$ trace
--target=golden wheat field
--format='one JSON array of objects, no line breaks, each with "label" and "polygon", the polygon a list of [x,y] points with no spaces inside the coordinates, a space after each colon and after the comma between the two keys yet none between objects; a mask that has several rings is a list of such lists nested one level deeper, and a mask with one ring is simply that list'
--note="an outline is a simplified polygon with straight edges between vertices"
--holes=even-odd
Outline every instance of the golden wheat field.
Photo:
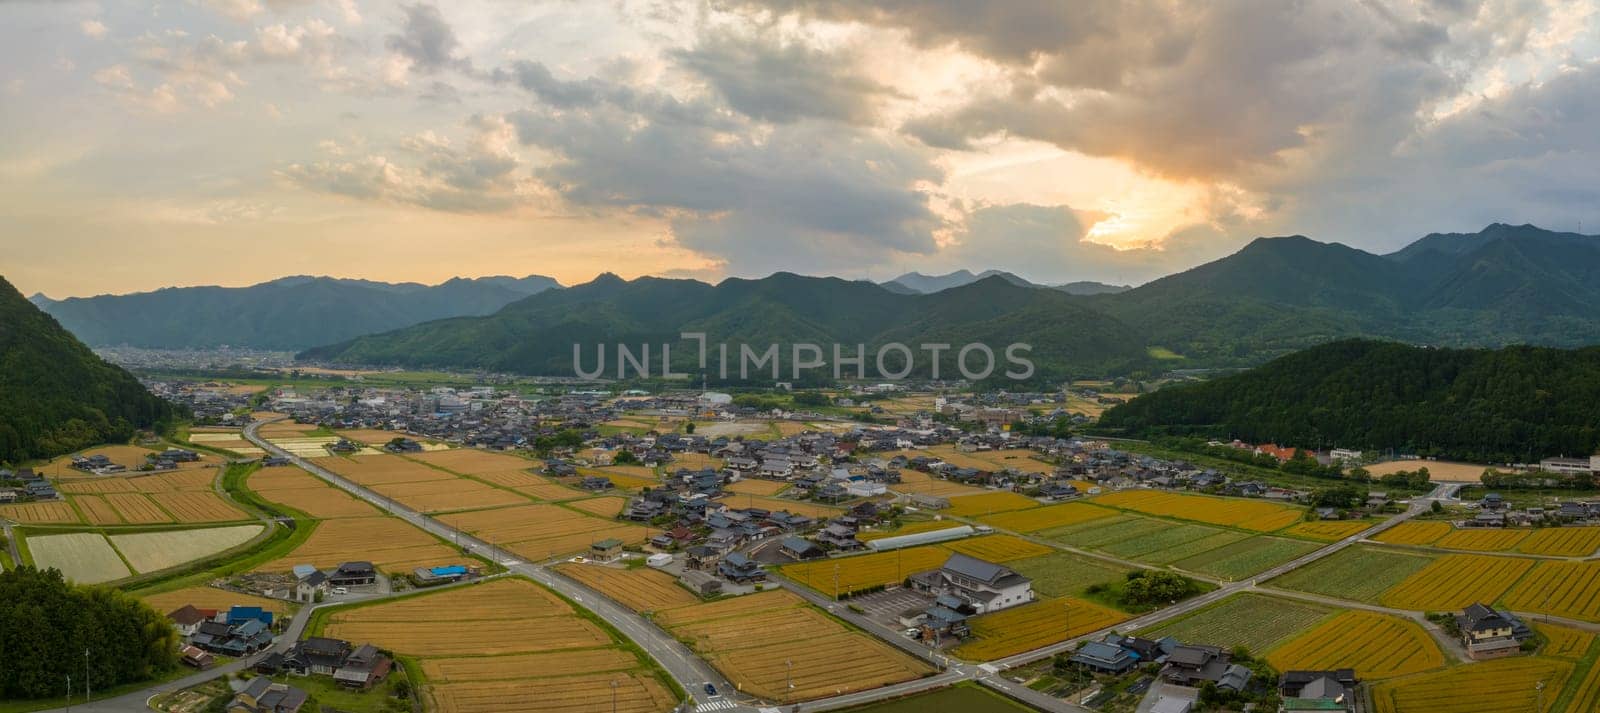
[{"label": "golden wheat field", "polygon": [[794,702],[872,688],[917,678],[932,672],[931,668],[874,638],[854,630],[828,616],[788,592],[776,591],[666,610],[655,618],[676,637],[687,642],[744,692],[772,701]]},{"label": "golden wheat field", "polygon": [[225,610],[235,606],[257,606],[282,616],[288,609],[289,604],[282,600],[272,599],[203,586],[195,586],[148,594],[135,594],[143,601],[157,611],[165,614],[188,605],[201,609]]},{"label": "golden wheat field", "polygon": [[155,493],[148,496],[159,507],[173,516],[177,522],[190,523],[225,522],[250,519],[249,515],[223,499],[213,492],[206,491],[188,492]]},{"label": "golden wheat field", "polygon": [[601,648],[542,653],[514,654],[492,657],[471,656],[454,658],[432,658],[422,660],[421,667],[430,683],[444,683],[512,679],[529,675],[532,671],[543,676],[565,676],[591,673],[628,670],[639,666],[640,662],[636,656],[624,650],[612,648]]},{"label": "golden wheat field", "polygon": [[414,510],[427,513],[495,507],[529,503],[529,498],[510,491],[463,478],[451,480],[392,483],[369,486],[372,490],[401,503]]},{"label": "golden wheat field", "polygon": [[73,502],[82,514],[87,523],[97,525],[114,525],[123,524],[124,520],[110,504],[102,497],[95,495],[80,495],[72,498]]},{"label": "golden wheat field", "polygon": [[766,496],[774,495],[789,487],[789,483],[780,481],[744,479],[727,485],[724,489],[729,492],[739,494],[746,494]]},{"label": "golden wheat field", "polygon": [[1285,530],[1280,534],[1328,542],[1336,541],[1356,534],[1372,526],[1372,522],[1360,520],[1350,521],[1329,521],[1303,522]]},{"label": "golden wheat field", "polygon": [[1478,483],[1483,473],[1491,466],[1476,464],[1445,461],[1397,460],[1365,466],[1367,470],[1373,478],[1401,471],[1415,471],[1421,468],[1428,468],[1432,481],[1456,481]]},{"label": "golden wheat field", "polygon": [[991,491],[983,494],[954,497],[950,498],[950,507],[943,511],[949,515],[966,517],[983,516],[1010,511],[1023,510],[1040,506],[1040,502],[1016,493]]},{"label": "golden wheat field", "polygon": [[71,524],[79,522],[79,517],[70,504],[64,501],[47,501],[12,505],[0,505],[0,516],[22,524]]},{"label": "golden wheat field", "polygon": [[903,493],[912,493],[945,497],[984,494],[986,490],[935,477],[917,470],[903,469],[901,473],[901,483],[892,485],[891,490]]},{"label": "golden wheat field", "polygon": [[642,526],[619,522],[550,504],[527,504],[488,510],[469,511],[442,515],[439,520],[490,541],[528,559],[541,560],[585,551],[595,542],[614,537],[630,544],[644,542],[651,530]]},{"label": "golden wheat field", "polygon": [[267,501],[281,504],[299,511],[312,518],[321,519],[373,516],[380,514],[374,507],[302,470],[289,467],[276,467],[257,470],[248,477],[247,486]]},{"label": "golden wheat field", "polygon": [[445,713],[572,713],[580,711],[614,710],[618,713],[653,713],[672,710],[677,702],[655,676],[637,672],[445,684],[430,686],[428,693],[438,711]]},{"label": "golden wheat field", "polygon": [[1431,637],[1416,623],[1397,617],[1362,611],[1345,611],[1267,653],[1266,660],[1279,670],[1323,670],[1339,668],[1355,668],[1358,677],[1365,679],[1389,678],[1440,668],[1444,663],[1444,656]]},{"label": "golden wheat field", "polygon": [[908,576],[916,572],[939,568],[949,557],[949,551],[935,545],[901,549],[890,552],[876,553],[786,565],[781,568],[783,575],[823,594],[834,595],[836,585],[839,594],[875,586],[900,583]]},{"label": "golden wheat field", "polygon": [[1376,541],[1393,544],[1420,545],[1432,543],[1452,533],[1454,529],[1449,523],[1443,522],[1417,521],[1406,521],[1389,528],[1373,537]]},{"label": "golden wheat field", "polygon": [[1600,710],[1600,665],[1591,665],[1587,673],[1580,682],[1576,695],[1570,703],[1566,710],[1576,713]]},{"label": "golden wheat field", "polygon": [[[1540,697],[1535,686],[1542,680],[1545,685],[1543,710],[1549,712],[1572,670],[1572,663],[1539,657],[1516,657],[1457,666],[1440,672],[1395,679],[1377,684],[1372,691],[1377,713],[1505,713],[1511,711],[1533,711]],[[1586,711],[1593,708],[1568,708],[1574,711]]]},{"label": "golden wheat field", "polygon": [[1579,557],[1593,555],[1600,547],[1600,526],[1546,528],[1537,530],[1520,542],[1517,549],[1524,553],[1541,555]]},{"label": "golden wheat field", "polygon": [[1379,601],[1386,606],[1411,610],[1453,610],[1463,608],[1473,603],[1495,601],[1535,563],[1531,560],[1501,556],[1452,554],[1443,556],[1383,593]]},{"label": "golden wheat field", "polygon": [[534,462],[514,455],[469,448],[453,449],[410,454],[407,458],[443,468],[458,473],[472,475],[491,472],[519,470],[534,466]]},{"label": "golden wheat field", "polygon": [[996,514],[977,518],[981,521],[998,528],[1028,533],[1090,521],[1116,515],[1117,511],[1085,503],[1066,503]]},{"label": "golden wheat field", "polygon": [[416,567],[459,564],[465,559],[460,552],[397,518],[377,516],[325,520],[315,523],[313,532],[305,542],[281,559],[258,566],[254,571],[269,572],[289,571],[296,564],[311,564],[324,569],[349,561],[369,561],[384,572],[408,572]]},{"label": "golden wheat field", "polygon": [[369,485],[436,480],[459,480],[461,476],[393,455],[373,455],[344,458],[335,456],[314,458],[310,461],[358,484]]},{"label": "golden wheat field", "polygon": [[627,498],[605,496],[579,500],[567,501],[563,505],[594,515],[605,518],[615,518],[627,504]]},{"label": "golden wheat field", "polygon": [[1050,554],[1056,551],[1052,548],[1009,535],[1001,534],[946,542],[939,545],[940,547],[991,562],[1002,563]]},{"label": "golden wheat field", "polygon": [[1005,657],[1053,644],[1082,634],[1111,626],[1128,618],[1126,614],[1079,599],[1064,597],[1045,599],[976,617],[970,620],[973,637],[954,649],[953,653],[968,660],[981,661]]},{"label": "golden wheat field", "polygon": [[602,593],[636,612],[653,611],[691,604],[699,603],[699,598],[676,583],[676,578],[669,574],[649,568],[630,569],[600,565],[564,563],[555,567],[556,571]]},{"label": "golden wheat field", "polygon": [[1304,509],[1265,501],[1215,497],[1149,490],[1126,490],[1098,496],[1091,501],[1097,504],[1126,509],[1144,513],[1234,527],[1261,532],[1270,532],[1282,529],[1301,520]]},{"label": "golden wheat field", "polygon": [[504,487],[513,487],[537,485],[548,483],[549,481],[526,470],[503,470],[472,474],[476,479]]},{"label": "golden wheat field", "polygon": [[1534,622],[1533,627],[1546,638],[1546,643],[1539,655],[1571,659],[1581,658],[1589,649],[1595,638],[1595,633],[1552,624]]},{"label": "golden wheat field", "polygon": [[1463,529],[1455,531],[1434,542],[1432,546],[1445,549],[1491,552],[1510,550],[1528,536],[1529,530],[1511,530],[1484,528],[1482,529]]},{"label": "golden wheat field", "polygon": [[815,518],[831,517],[844,511],[840,508],[811,502],[790,500],[780,498],[756,496],[745,494],[728,496],[722,501],[730,507],[743,508],[751,507],[764,509],[774,512],[783,511]]},{"label": "golden wheat field", "polygon": [[587,496],[588,492],[569,487],[547,480],[541,480],[540,482],[530,485],[513,487],[517,491],[537,499],[549,502],[559,502]]},{"label": "golden wheat field", "polygon": [[131,524],[151,524],[172,522],[173,518],[164,511],[147,495],[139,493],[113,493],[104,496],[111,507],[115,508],[125,521]]},{"label": "golden wheat field", "polygon": [[1538,612],[1588,621],[1600,621],[1600,561],[1541,561],[1506,595],[1506,604],[1516,611]]}]

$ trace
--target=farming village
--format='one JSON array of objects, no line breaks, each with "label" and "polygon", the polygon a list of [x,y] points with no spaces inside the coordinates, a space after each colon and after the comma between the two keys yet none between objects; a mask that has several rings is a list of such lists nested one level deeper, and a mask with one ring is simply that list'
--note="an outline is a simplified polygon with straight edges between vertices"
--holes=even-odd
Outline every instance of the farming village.
[{"label": "farming village", "polygon": [[1591,710],[1596,703],[1600,525],[1600,502],[1554,495],[1553,483],[1593,476],[1587,459],[1489,467],[1335,449],[1318,452],[1236,441],[1117,441],[1076,434],[1116,386],[1098,383],[1051,393],[984,393],[952,384],[864,385],[843,391],[625,391],[561,385],[378,385],[302,378],[278,385],[186,380],[151,381],[152,390],[193,410],[198,419],[179,433],[90,449],[0,474],[10,561],[55,569],[72,582],[113,584],[167,615],[186,684],[151,699],[159,711],[355,711],[730,710],[794,704],[856,705],[905,696],[964,696],[973,685],[1014,705],[1043,710],[1154,711],[1257,710],[1405,713],[1413,711]]}]

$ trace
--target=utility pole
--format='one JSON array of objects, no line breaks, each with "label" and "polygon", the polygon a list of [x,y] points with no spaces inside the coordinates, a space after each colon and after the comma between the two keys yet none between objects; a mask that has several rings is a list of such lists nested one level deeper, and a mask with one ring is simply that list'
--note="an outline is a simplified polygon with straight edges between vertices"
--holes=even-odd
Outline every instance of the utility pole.
[{"label": "utility pole", "polygon": [[67,713],[70,713],[71,699],[71,691],[70,674],[66,674],[66,709]]},{"label": "utility pole", "polygon": [[786,678],[787,688],[792,691],[795,688],[792,680],[792,659],[786,659]]},{"label": "utility pole", "polygon": [[85,660],[85,673],[86,703],[92,700],[92,691],[90,679],[90,650],[86,648],[84,652]]},{"label": "utility pole", "polygon": [[616,679],[612,679],[610,682],[612,697],[612,713],[616,713],[617,709],[617,691],[619,683]]},{"label": "utility pole", "polygon": [[1545,681],[1539,680],[1536,685],[1537,701],[1535,711],[1537,713],[1542,713],[1543,709],[1542,701],[1543,697],[1543,693],[1545,686]]}]

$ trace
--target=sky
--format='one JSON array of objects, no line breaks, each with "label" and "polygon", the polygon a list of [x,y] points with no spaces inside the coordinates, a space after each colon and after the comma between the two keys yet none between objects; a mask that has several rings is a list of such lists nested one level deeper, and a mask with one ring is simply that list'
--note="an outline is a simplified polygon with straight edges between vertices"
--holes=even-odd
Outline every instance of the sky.
[{"label": "sky", "polygon": [[434,283],[456,276],[545,274],[574,285],[603,272],[717,279],[785,271],[883,280],[910,271],[1005,269],[1037,282],[1140,283],[1232,253],[1257,236],[1298,234],[1385,253],[1431,232],[1473,232],[1494,221],[1600,233],[1600,0],[1304,0],[1192,3],[1156,0],[880,0],[583,0],[395,3],[358,0],[171,0],[133,3],[0,1],[0,274],[24,291],[58,298],[204,284],[245,285],[295,273]]}]

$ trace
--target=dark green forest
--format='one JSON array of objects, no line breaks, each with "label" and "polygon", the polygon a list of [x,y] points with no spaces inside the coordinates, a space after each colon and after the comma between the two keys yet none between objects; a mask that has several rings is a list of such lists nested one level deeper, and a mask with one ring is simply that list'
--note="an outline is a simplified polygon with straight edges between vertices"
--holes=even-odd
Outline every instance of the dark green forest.
[{"label": "dark green forest", "polygon": [[[74,690],[83,692],[85,671],[92,689],[99,691],[118,685],[149,680],[176,667],[178,634],[164,616],[126,593],[106,587],[82,587],[65,583],[59,571],[23,566],[0,574],[0,663],[0,701],[65,696],[67,676],[71,676]],[[89,651],[86,669],[84,651]]]},{"label": "dark green forest", "polygon": [[1195,436],[1315,448],[1343,447],[1494,463],[1529,462],[1556,455],[1586,456],[1600,449],[1600,347],[1572,350],[1513,346],[1496,350],[1426,348],[1372,340],[1342,340],[1283,357],[1246,372],[1205,382],[1169,387],[1106,411],[1099,424],[1108,433],[1142,437]]},{"label": "dark green forest", "polygon": [[176,415],[173,406],[149,393],[131,374],[102,360],[49,316],[40,311],[0,277],[0,463],[14,463],[66,453],[96,444],[129,440],[138,428],[148,428],[169,420]]}]

